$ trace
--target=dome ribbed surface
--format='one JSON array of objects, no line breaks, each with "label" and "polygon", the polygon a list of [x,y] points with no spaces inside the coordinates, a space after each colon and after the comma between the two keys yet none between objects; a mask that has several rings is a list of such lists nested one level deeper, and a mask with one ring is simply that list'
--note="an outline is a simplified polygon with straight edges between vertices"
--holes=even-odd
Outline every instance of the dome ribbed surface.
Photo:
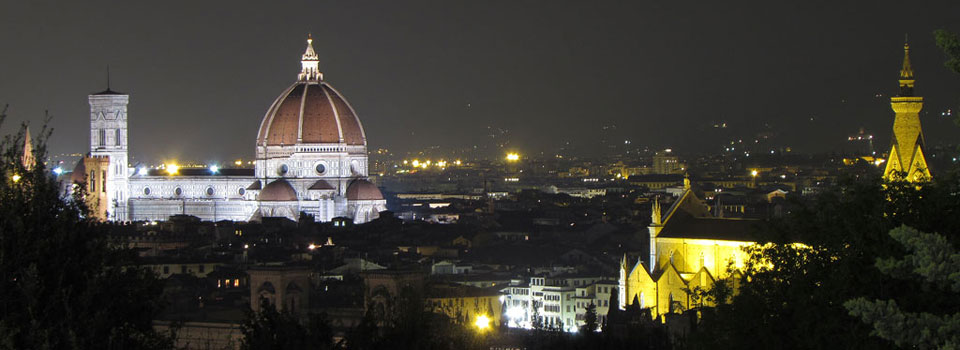
[{"label": "dome ribbed surface", "polygon": [[347,145],[365,145],[365,135],[361,124],[353,109],[342,95],[326,82],[299,81],[286,89],[268,110],[262,121],[258,135],[257,145],[276,146],[324,143],[343,143]]}]

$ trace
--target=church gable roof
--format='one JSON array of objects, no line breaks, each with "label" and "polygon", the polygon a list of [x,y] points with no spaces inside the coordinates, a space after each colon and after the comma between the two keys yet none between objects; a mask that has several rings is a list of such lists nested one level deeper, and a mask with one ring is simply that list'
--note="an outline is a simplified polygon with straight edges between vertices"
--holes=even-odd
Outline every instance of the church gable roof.
[{"label": "church gable roof", "polygon": [[674,215],[671,220],[666,223],[663,229],[657,237],[668,238],[710,239],[719,240],[752,242],[757,240],[752,233],[753,226],[760,222],[758,220],[752,219],[696,217],[686,213],[678,213],[678,215]]}]

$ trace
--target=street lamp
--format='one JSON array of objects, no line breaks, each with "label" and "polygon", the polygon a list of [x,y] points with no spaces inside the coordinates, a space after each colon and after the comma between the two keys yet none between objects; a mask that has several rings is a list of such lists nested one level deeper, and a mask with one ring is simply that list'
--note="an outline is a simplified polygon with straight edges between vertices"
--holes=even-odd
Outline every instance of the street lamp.
[{"label": "street lamp", "polygon": [[490,319],[485,315],[478,315],[474,324],[480,331],[484,331],[490,328]]}]

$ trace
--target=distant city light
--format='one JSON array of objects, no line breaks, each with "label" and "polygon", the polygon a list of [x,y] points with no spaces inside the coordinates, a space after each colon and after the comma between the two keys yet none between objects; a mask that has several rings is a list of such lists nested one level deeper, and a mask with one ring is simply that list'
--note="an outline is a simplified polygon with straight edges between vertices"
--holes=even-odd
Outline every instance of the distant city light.
[{"label": "distant city light", "polygon": [[237,159],[234,163],[237,166],[241,166],[243,164],[242,160]]},{"label": "distant city light", "polygon": [[316,245],[312,243],[310,244],[309,244],[307,248],[310,250],[312,250],[316,249]]},{"label": "distant city light", "polygon": [[411,163],[413,166],[414,167],[420,167],[420,163],[418,159],[417,161],[416,159],[411,162]]},{"label": "distant city light", "polygon": [[18,183],[21,178],[21,176],[17,174],[13,174],[11,178],[14,183]]},{"label": "distant city light", "polygon": [[57,176],[62,175],[63,171],[64,170],[60,167],[57,167],[53,169],[53,171]]},{"label": "distant city light", "polygon": [[461,160],[457,160],[453,163],[458,166],[462,164]]},{"label": "distant city light", "polygon": [[137,171],[137,175],[144,176],[148,175],[148,169],[145,167],[139,167]]},{"label": "distant city light", "polygon": [[509,161],[514,162],[512,161],[517,161],[520,159],[520,155],[516,153],[508,153],[506,156],[506,160]]},{"label": "distant city light", "polygon": [[175,175],[177,174],[179,170],[179,166],[175,163],[171,163],[171,164],[164,165],[166,170],[169,175]]},{"label": "distant city light", "polygon": [[214,174],[218,173],[219,171],[219,167],[216,165],[212,165],[209,167],[209,171]]},{"label": "distant city light", "polygon": [[758,176],[758,171],[756,170],[752,170],[751,172],[751,176],[755,177]]}]

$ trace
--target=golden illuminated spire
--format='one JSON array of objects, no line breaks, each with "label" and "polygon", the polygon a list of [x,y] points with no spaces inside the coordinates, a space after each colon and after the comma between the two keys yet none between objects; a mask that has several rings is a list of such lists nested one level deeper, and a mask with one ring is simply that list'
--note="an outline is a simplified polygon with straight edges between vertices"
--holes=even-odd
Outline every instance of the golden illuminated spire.
[{"label": "golden illuminated spire", "polygon": [[909,53],[909,45],[906,41],[904,44],[904,57],[900,74],[899,84],[900,88],[899,96],[912,96],[915,81],[914,78],[914,72],[911,63]]},{"label": "golden illuminated spire", "polygon": [[323,79],[323,75],[319,70],[319,59],[312,45],[312,35],[308,33],[307,47],[302,57],[301,64],[302,62],[302,71],[298,76],[298,80],[303,81],[320,81]]},{"label": "golden illuminated spire", "polygon": [[900,92],[897,96],[891,97],[891,106],[895,113],[892,142],[883,176],[887,181],[900,179],[912,182],[926,182],[932,178],[925,159],[924,151],[925,145],[919,115],[923,105],[923,97],[914,96],[914,74],[909,55],[909,43],[904,43],[904,57],[899,79]]}]

